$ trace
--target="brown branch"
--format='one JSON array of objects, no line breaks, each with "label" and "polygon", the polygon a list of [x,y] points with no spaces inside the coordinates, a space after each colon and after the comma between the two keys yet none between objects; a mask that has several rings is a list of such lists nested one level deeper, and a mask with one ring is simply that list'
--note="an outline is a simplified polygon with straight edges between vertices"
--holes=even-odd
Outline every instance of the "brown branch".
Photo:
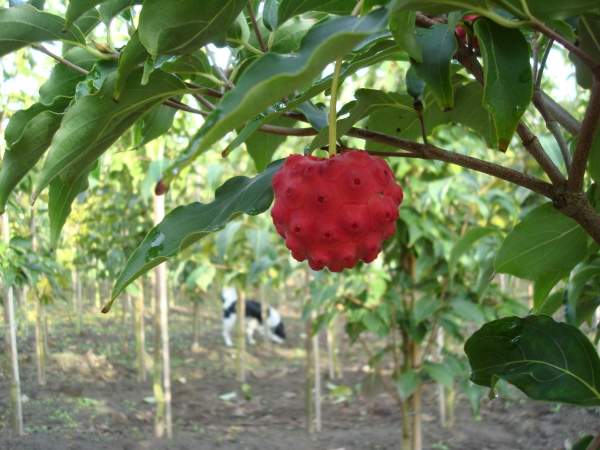
[{"label": "brown branch", "polygon": [[578,47],[558,33],[549,28],[538,20],[534,19],[530,26],[535,30],[543,34],[557,42],[576,56],[587,66],[589,67],[596,76],[600,75],[600,63],[596,62]]},{"label": "brown branch", "polygon": [[214,110],[216,107],[201,95],[196,93],[194,94],[192,94],[195,99],[202,104],[211,110]]},{"label": "brown branch", "polygon": [[254,31],[258,41],[260,47],[263,53],[267,53],[269,51],[268,50],[261,35],[260,30],[255,17],[254,12],[250,3],[249,2],[246,6],[247,9],[251,20]]},{"label": "brown branch", "polygon": [[541,95],[539,88],[536,88],[533,95],[532,102],[535,107],[543,118],[547,128],[553,135],[559,147],[568,174],[571,167],[571,158],[568,146],[554,117],[548,109]]},{"label": "brown branch", "polygon": [[45,48],[42,44],[38,44],[31,47],[51,57],[61,63],[82,74],[86,75],[90,72],[55,54]]},{"label": "brown branch", "polygon": [[301,137],[306,136],[315,136],[319,133],[316,129],[312,128],[302,128],[284,127],[269,125],[267,124],[262,126],[257,130],[272,134],[286,136],[297,136]]},{"label": "brown branch", "polygon": [[563,186],[565,182],[565,178],[558,168],[546,153],[538,139],[525,124],[521,119],[517,128],[517,133],[519,136],[525,149],[531,154],[548,176],[552,183],[557,186]]},{"label": "brown branch", "polygon": [[567,111],[559,104],[550,97],[545,92],[541,91],[541,96],[544,102],[554,117],[561,126],[567,130],[570,134],[574,136],[578,136],[580,132],[581,128],[581,123],[576,119]]},{"label": "brown branch", "polygon": [[582,126],[576,148],[573,157],[572,166],[569,173],[568,184],[568,189],[572,192],[582,191],[583,187],[583,181],[588,160],[600,118],[600,75],[594,79],[594,81],[587,108],[582,122]]},{"label": "brown branch", "polygon": [[426,145],[400,138],[368,130],[353,128],[346,135],[384,144],[392,147],[411,151],[428,159],[437,160],[446,162],[487,174],[524,187],[548,198],[552,199],[554,195],[553,185],[531,176],[522,173],[515,170],[475,158],[441,149],[430,144]]},{"label": "brown branch", "polygon": [[215,57],[213,53],[207,48],[209,47],[205,47],[206,52],[213,64],[213,67],[223,82],[227,85],[228,89],[233,90],[236,86],[231,82],[223,71],[218,65]]}]

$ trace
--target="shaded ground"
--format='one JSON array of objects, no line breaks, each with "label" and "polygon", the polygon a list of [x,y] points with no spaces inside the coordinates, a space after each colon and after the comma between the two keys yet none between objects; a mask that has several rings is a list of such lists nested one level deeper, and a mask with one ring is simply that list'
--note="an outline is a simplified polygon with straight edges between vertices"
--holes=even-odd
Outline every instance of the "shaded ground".
[{"label": "shaded ground", "polygon": [[[50,358],[47,385],[42,387],[37,384],[34,341],[31,328],[29,339],[20,341],[22,392],[28,399],[24,404],[24,420],[27,436],[10,439],[6,365],[0,365],[0,450],[81,450],[110,449],[121,450],[178,449],[321,449],[325,450],[360,449],[397,449],[400,425],[396,404],[386,393],[376,394],[367,407],[355,394],[347,401],[336,403],[329,394],[323,400],[323,432],[310,436],[304,430],[304,355],[301,323],[293,311],[281,307],[289,337],[285,346],[268,349],[261,345],[249,349],[247,386],[244,390],[235,379],[235,353],[222,344],[218,312],[206,313],[200,352],[191,352],[191,323],[189,315],[173,311],[170,316],[174,437],[172,441],[153,439],[154,411],[151,382],[137,383],[132,333],[128,337],[129,349],[123,348],[120,339],[120,322],[116,313],[86,316],[87,326],[83,336],[75,336],[74,328],[66,318],[50,326]],[[459,393],[455,425],[451,428],[442,428],[438,422],[437,401],[434,385],[426,385],[424,403],[424,449],[562,449],[566,439],[573,443],[582,433],[597,433],[600,416],[597,408],[583,408],[531,402],[516,394],[512,398],[482,401],[481,421],[475,423],[468,403]],[[364,375],[365,357],[357,346],[348,349],[347,341],[342,343],[344,379],[335,383],[355,388]],[[222,396],[233,392],[237,392],[235,397],[225,401]],[[152,345],[152,333],[147,333],[147,345]]]}]

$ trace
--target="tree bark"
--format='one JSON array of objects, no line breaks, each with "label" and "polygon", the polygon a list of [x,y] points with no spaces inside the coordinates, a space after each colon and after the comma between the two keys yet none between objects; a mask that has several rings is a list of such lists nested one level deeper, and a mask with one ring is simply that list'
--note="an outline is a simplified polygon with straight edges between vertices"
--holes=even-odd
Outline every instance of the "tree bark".
[{"label": "tree bark", "polygon": [[[5,344],[5,351],[8,369],[10,386],[11,429],[11,436],[15,437],[24,435],[21,397],[20,378],[18,360],[18,353],[15,316],[14,307],[14,292],[12,286],[5,286],[6,292],[6,296],[4,300]],[[5,212],[3,219],[4,243],[8,244],[10,239],[9,232],[8,216]]]},{"label": "tree bark", "polygon": [[138,368],[138,382],[145,382],[147,378],[146,369],[145,333],[144,316],[144,305],[143,282],[140,281],[140,293],[135,300],[135,315],[134,319],[135,323],[136,347],[137,362]]},{"label": "tree bark", "polygon": [[192,345],[191,350],[195,352],[199,350],[199,345],[200,323],[200,304],[198,301],[194,301],[193,304],[193,341]]},{"label": "tree bark", "polygon": [[77,306],[76,304],[77,310],[77,334],[82,336],[83,330],[83,292],[82,285],[81,274],[78,269],[76,272],[76,282],[77,300],[76,298]]},{"label": "tree bark", "polygon": [[[322,426],[321,390],[321,378],[320,363],[319,340],[319,334],[315,333],[312,337],[313,354],[314,362],[314,388],[315,392],[314,396],[315,412],[315,432],[321,432]],[[316,315],[316,311],[312,313],[314,319]]]}]

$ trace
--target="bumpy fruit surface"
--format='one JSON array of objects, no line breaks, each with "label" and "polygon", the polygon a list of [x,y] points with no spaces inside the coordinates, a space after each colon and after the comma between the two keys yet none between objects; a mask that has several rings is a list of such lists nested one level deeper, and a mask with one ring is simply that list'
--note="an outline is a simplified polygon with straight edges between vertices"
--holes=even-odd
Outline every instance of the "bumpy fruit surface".
[{"label": "bumpy fruit surface", "polygon": [[396,227],[395,222],[399,217],[398,208],[403,198],[402,188],[395,182],[392,171],[386,162],[361,150],[350,150],[331,158],[296,155],[289,156],[284,165],[273,177],[272,184],[275,194],[275,202],[271,213],[274,224],[295,259],[299,261],[307,260],[312,270],[320,270],[327,266],[332,272],[339,272],[346,268],[352,268],[361,260],[368,263],[376,259],[382,248],[382,242],[394,234]]}]

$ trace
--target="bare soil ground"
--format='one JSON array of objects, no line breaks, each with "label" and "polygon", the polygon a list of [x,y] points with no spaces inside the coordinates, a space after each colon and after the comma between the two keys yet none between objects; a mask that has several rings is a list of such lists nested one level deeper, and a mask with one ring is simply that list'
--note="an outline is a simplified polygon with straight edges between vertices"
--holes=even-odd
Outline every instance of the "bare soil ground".
[{"label": "bare soil ground", "polygon": [[[9,394],[5,360],[0,365],[0,450],[88,450],[221,449],[302,450],[399,449],[400,422],[398,408],[390,396],[383,392],[375,394],[367,406],[355,392],[363,376],[367,359],[358,345],[351,347],[342,338],[341,351],[344,373],[343,380],[333,382],[351,387],[355,394],[346,401],[336,403],[330,394],[323,397],[323,431],[309,436],[305,430],[304,400],[305,362],[303,326],[294,311],[281,307],[289,338],[284,346],[268,347],[260,343],[247,351],[248,379],[245,391],[235,379],[235,352],[222,344],[218,311],[205,311],[199,351],[191,351],[191,321],[189,315],[172,311],[170,316],[173,408],[173,440],[153,438],[155,404],[150,402],[153,395],[151,380],[139,384],[136,379],[134,340],[131,327],[127,334],[127,346],[123,346],[120,336],[120,322],[116,309],[108,315],[86,314],[86,332],[77,337],[65,310],[57,306],[52,309],[47,386],[38,386],[35,361],[34,330],[30,327],[27,340],[20,329],[20,363],[26,436],[10,439]],[[439,423],[436,389],[431,383],[424,388],[424,448],[473,450],[560,449],[583,434],[598,433],[599,409],[531,402],[516,392],[508,399],[482,400],[481,421],[474,421],[469,403],[458,390],[455,424],[445,429]],[[148,325],[147,346],[152,346],[152,332]],[[325,362],[323,358],[323,385],[327,384]],[[236,396],[227,400],[223,395],[236,391]]]}]

